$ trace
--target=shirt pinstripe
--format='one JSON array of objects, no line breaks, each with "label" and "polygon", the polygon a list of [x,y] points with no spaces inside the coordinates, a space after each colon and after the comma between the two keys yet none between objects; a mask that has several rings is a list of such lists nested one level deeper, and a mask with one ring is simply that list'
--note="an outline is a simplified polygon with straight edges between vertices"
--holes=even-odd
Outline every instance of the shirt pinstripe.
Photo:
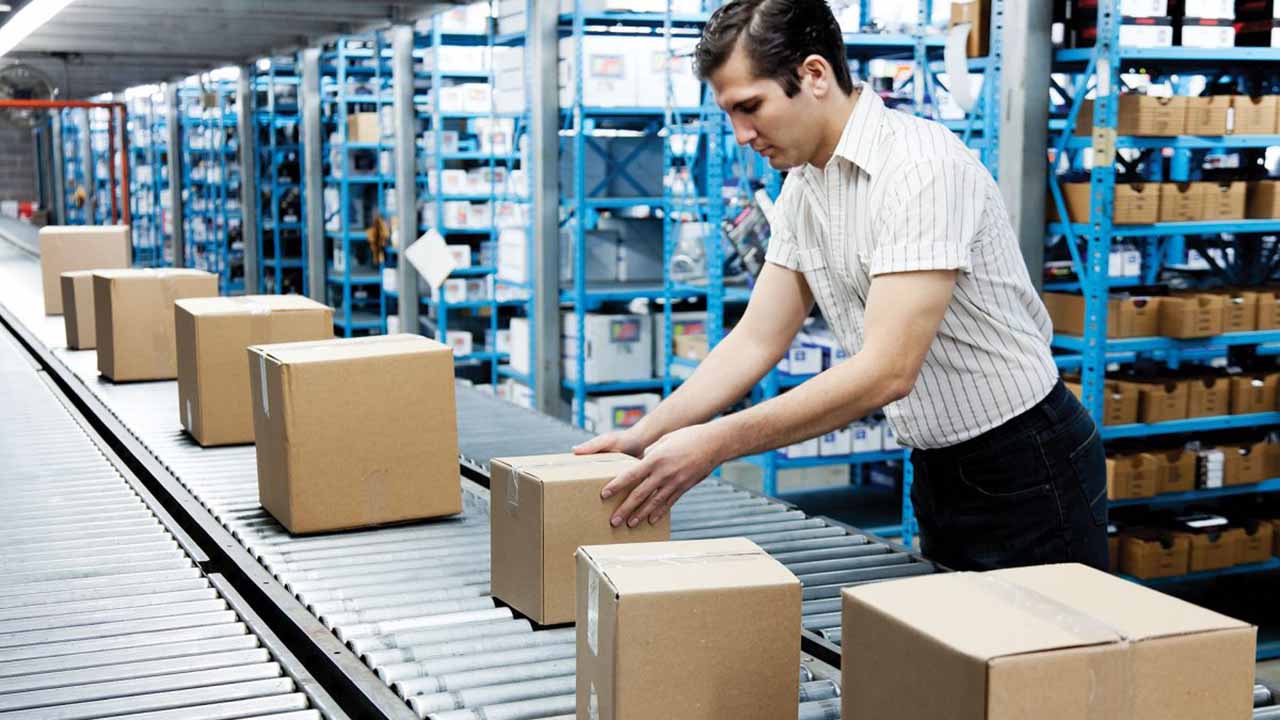
[{"label": "shirt pinstripe", "polygon": [[865,84],[832,158],[824,169],[808,165],[790,171],[770,218],[772,234],[766,260],[802,273],[829,325],[848,353],[855,354],[863,344],[865,305],[873,277],[887,273],[951,269],[960,270],[955,291],[911,393],[883,409],[902,444],[928,450],[953,445],[1001,425],[1044,399],[1059,377],[1050,352],[1051,322],[1031,283],[1003,202],[992,176],[954,134],[940,124],[886,108],[880,98]]}]

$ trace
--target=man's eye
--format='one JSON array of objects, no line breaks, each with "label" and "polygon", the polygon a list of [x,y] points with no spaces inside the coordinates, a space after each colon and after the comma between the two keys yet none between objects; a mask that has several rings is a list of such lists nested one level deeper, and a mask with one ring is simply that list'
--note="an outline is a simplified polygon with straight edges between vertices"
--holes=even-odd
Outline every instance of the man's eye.
[{"label": "man's eye", "polygon": [[751,114],[755,112],[759,107],[759,103],[754,103],[742,106],[742,111],[747,114]]}]

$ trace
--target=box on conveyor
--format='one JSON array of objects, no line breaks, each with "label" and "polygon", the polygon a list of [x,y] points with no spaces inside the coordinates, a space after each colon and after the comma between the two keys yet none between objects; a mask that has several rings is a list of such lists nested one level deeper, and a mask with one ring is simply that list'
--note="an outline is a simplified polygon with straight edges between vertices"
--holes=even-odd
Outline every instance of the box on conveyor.
[{"label": "box on conveyor", "polygon": [[63,312],[60,277],[64,271],[127,268],[131,265],[132,250],[129,227],[124,225],[109,226],[45,226],[38,231],[40,250],[45,315],[57,315]]},{"label": "box on conveyor", "polygon": [[[842,717],[846,720],[980,720],[1112,718],[1130,720],[1202,720],[1206,718],[1248,718],[1251,711],[1257,628],[1083,565],[1049,565],[980,573],[948,573],[860,586],[843,590]],[[928,691],[922,691],[921,677],[928,677]]]},{"label": "box on conveyor", "polygon": [[791,572],[744,537],[728,539],[581,547],[577,554],[577,717],[605,720],[635,720],[657,718],[733,718],[737,720],[796,720],[798,679],[795,669],[800,660],[801,584]]},{"label": "box on conveyor", "polygon": [[60,277],[62,303],[67,347],[74,350],[88,350],[96,348],[96,320],[94,311],[93,282],[93,270],[65,271]]},{"label": "box on conveyor", "polygon": [[195,297],[216,297],[218,293],[218,277],[205,271],[186,269],[117,269],[95,271],[93,278],[95,325],[98,367],[101,374],[114,381],[155,380],[175,379],[177,375],[174,306],[176,300]]},{"label": "box on conveyor", "polygon": [[611,515],[627,496],[623,493],[603,501],[599,494],[606,484],[640,461],[623,454],[572,455],[572,454],[495,458],[490,463],[491,586],[493,594],[539,624],[547,625],[574,622],[576,555],[578,546],[667,541],[670,537],[670,517],[667,513],[656,525],[643,520],[636,528],[610,526]]},{"label": "box on conveyor", "polygon": [[252,405],[248,402],[250,381],[244,355],[247,346],[333,338],[332,309],[311,299],[295,295],[255,295],[249,296],[182,299],[175,302],[179,416],[182,426],[203,446],[252,443],[254,439]]},{"label": "box on conveyor", "polygon": [[253,346],[247,349],[261,505],[293,533],[320,532],[452,515],[461,511],[461,500],[452,355],[447,345],[416,335],[394,335]]}]

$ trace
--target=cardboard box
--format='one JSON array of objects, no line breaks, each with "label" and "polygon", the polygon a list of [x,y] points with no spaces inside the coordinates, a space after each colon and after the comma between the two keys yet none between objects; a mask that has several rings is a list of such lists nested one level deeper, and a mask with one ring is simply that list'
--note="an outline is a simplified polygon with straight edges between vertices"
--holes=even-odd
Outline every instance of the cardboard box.
[{"label": "cardboard box", "polygon": [[389,335],[248,347],[260,500],[263,506],[292,533],[321,532],[450,515],[461,511],[452,352],[447,345],[416,335]]},{"label": "cardboard box", "polygon": [[1232,392],[1230,407],[1231,414],[1249,414],[1274,411],[1277,406],[1277,383],[1280,379],[1280,374],[1232,376],[1231,381]]},{"label": "cardboard box", "polygon": [[[656,376],[660,376],[665,360],[665,344],[670,341],[674,356],[680,357],[677,342],[682,335],[702,335],[705,345],[707,313],[703,311],[675,311],[671,312],[672,339],[667,339],[664,318],[660,308],[653,315],[654,356],[653,365]],[[671,371],[672,377],[687,377],[692,374],[692,369],[673,365]],[[687,345],[685,350],[693,352]]]},{"label": "cardboard box", "polygon": [[783,447],[778,449],[778,453],[784,457],[793,459],[818,457],[820,452],[820,444],[818,439],[814,438]]},{"label": "cardboard box", "polygon": [[1184,134],[1189,135],[1212,136],[1219,136],[1226,135],[1228,131],[1228,118],[1231,107],[1231,96],[1209,96],[1207,97],[1188,97],[1186,101],[1187,105],[1187,113]]},{"label": "cardboard box", "polygon": [[1255,98],[1243,95],[1232,96],[1233,123],[1231,133],[1237,135],[1262,135],[1275,134],[1277,130],[1277,115],[1280,110],[1280,97],[1272,95]]},{"label": "cardboard box", "polygon": [[1237,564],[1248,564],[1266,562],[1271,558],[1274,539],[1274,530],[1272,524],[1266,520],[1247,524],[1240,529],[1242,536]]},{"label": "cardboard box", "polygon": [[1190,542],[1188,538],[1170,532],[1155,530],[1134,530],[1125,533],[1121,540],[1121,568],[1123,572],[1139,579],[1152,579],[1185,575],[1188,571],[1190,560]]},{"label": "cardboard box", "polygon": [[1160,191],[1159,212],[1158,217],[1160,222],[1180,222],[1200,220],[1204,213],[1204,196],[1203,189],[1200,183],[1162,183],[1158,186]]},{"label": "cardboard box", "polygon": [[1269,180],[1247,183],[1247,194],[1246,215],[1247,219],[1265,219],[1280,218],[1280,181]]},{"label": "cardboard box", "polygon": [[670,536],[670,516],[668,512],[656,525],[645,521],[634,528],[612,528],[609,518],[625,499],[625,493],[603,501],[599,494],[606,484],[639,462],[635,458],[620,454],[576,456],[572,454],[496,458],[490,464],[491,589],[494,595],[541,625],[569,623],[575,619],[575,551],[581,545],[667,541]]},{"label": "cardboard box", "polygon": [[1258,305],[1257,330],[1269,330],[1280,329],[1280,302],[1277,302],[1277,293],[1270,291],[1256,293]]},{"label": "cardboard box", "polygon": [[1202,182],[1193,184],[1200,187],[1203,204],[1202,220],[1233,220],[1244,219],[1246,215],[1246,193],[1247,183],[1242,181],[1231,182]]},{"label": "cardboard box", "polygon": [[181,425],[203,446],[254,443],[254,432],[249,373],[244,359],[247,346],[333,338],[333,309],[310,299],[295,295],[259,295],[254,296],[193,298],[176,301],[174,315],[177,354],[178,410]]},{"label": "cardboard box", "polygon": [[[1164,298],[1139,297],[1112,297],[1107,302],[1107,336],[1113,338],[1153,336],[1157,334],[1160,320],[1159,307]],[[1074,335],[1084,335],[1085,300],[1083,295],[1047,292],[1042,297],[1056,332]]]},{"label": "cardboard box", "polygon": [[[1135,383],[1112,381],[1108,380],[1104,384],[1106,395],[1104,399],[1104,425],[1123,425],[1138,422],[1139,398],[1138,388]],[[1064,384],[1078,399],[1082,399],[1083,395],[1082,385],[1078,382],[1068,382]]]},{"label": "cardboard box", "polygon": [[1207,417],[1215,417],[1229,414],[1230,410],[1231,390],[1231,382],[1227,377],[1207,376],[1183,381],[1188,391],[1188,418]]},{"label": "cardboard box", "polygon": [[1224,485],[1243,485],[1259,483],[1269,477],[1268,473],[1271,463],[1270,447],[1265,441],[1252,444],[1234,444],[1218,446],[1225,454]]},{"label": "cardboard box", "polygon": [[[1185,133],[1188,105],[1186,96],[1159,97],[1133,94],[1119,95],[1117,133],[1123,136],[1150,136],[1163,137],[1180,135]],[[1093,129],[1093,100],[1087,99],[1082,102],[1075,133],[1077,135],[1090,135]]]},{"label": "cardboard box", "polygon": [[1187,338],[1206,337],[1221,334],[1223,330],[1225,301],[1221,296],[1199,294],[1161,297],[1159,304],[1159,324],[1160,334],[1175,338]]},{"label": "cardboard box", "polygon": [[1106,459],[1108,498],[1114,500],[1152,497],[1157,494],[1161,478],[1167,469],[1157,456],[1145,452]]},{"label": "cardboard box", "polygon": [[1271,521],[1274,543],[1273,554],[1278,557],[1280,557],[1280,519]]},{"label": "cardboard box", "polygon": [[966,49],[966,57],[985,57],[989,52],[990,6],[989,0],[952,0],[951,4],[950,27],[966,23],[971,25],[967,38]]},{"label": "cardboard box", "polygon": [[853,453],[852,433],[849,428],[843,428],[824,435],[818,439],[819,443],[819,455],[825,457],[847,455]]},{"label": "cardboard box", "polygon": [[[1158,183],[1146,183],[1142,184],[1117,184],[1114,191],[1113,212],[1113,224],[1150,224],[1158,221],[1160,196]],[[1063,183],[1061,187],[1064,203],[1072,223],[1087,223],[1091,221],[1090,183]],[[1050,221],[1060,220],[1054,202],[1050,201],[1048,205]]]},{"label": "cardboard box", "polygon": [[351,143],[365,143],[373,144],[381,142],[382,134],[378,112],[361,112],[350,114],[347,119],[347,135],[346,142]]},{"label": "cardboard box", "polygon": [[58,315],[63,313],[60,276],[64,271],[127,268],[131,265],[131,244],[129,227],[122,225],[112,226],[45,226],[38,231],[45,315]]},{"label": "cardboard box", "polygon": [[674,356],[680,358],[697,362],[704,360],[709,353],[708,337],[704,334],[677,335],[674,344]]},{"label": "cardboard box", "polygon": [[588,546],[577,550],[577,717],[605,720],[635,720],[657,718],[733,718],[737,720],[796,720],[799,676],[795,669],[800,660],[801,584],[789,570],[744,538],[683,542]]},{"label": "cardboard box", "polygon": [[[1014,720],[1079,720],[1086,717],[1134,720],[1200,720],[1204,718],[1249,718],[1257,628],[1083,565],[1049,565],[988,572],[938,574],[843,589],[842,717],[848,720]],[[921,692],[921,669],[927,674],[929,691]]]},{"label": "cardboard box", "polygon": [[1247,291],[1235,291],[1224,295],[1225,308],[1224,313],[1224,332],[1245,332],[1258,330],[1259,304],[1259,293]]},{"label": "cardboard box", "polygon": [[1194,573],[1228,568],[1236,565],[1245,539],[1245,533],[1236,527],[1218,532],[1176,533],[1188,540],[1190,548],[1189,572]]},{"label": "cardboard box", "polygon": [[1163,471],[1158,474],[1157,494],[1165,494],[1189,492],[1195,489],[1197,476],[1197,455],[1193,452],[1184,449],[1151,453],[1159,459]]},{"label": "cardboard box", "polygon": [[881,425],[875,422],[861,421],[849,425],[851,436],[851,453],[880,452],[883,442],[883,433]]},{"label": "cardboard box", "polygon": [[61,297],[67,345],[71,350],[87,350],[96,348],[96,322],[94,309],[93,270],[67,271],[60,275]]},{"label": "cardboard box", "polygon": [[1188,415],[1189,401],[1189,390],[1187,384],[1180,382],[1171,381],[1158,383],[1144,382],[1135,383],[1139,394],[1139,422],[1154,423],[1186,419]]},{"label": "cardboard box", "polygon": [[1119,535],[1111,532],[1108,537],[1108,543],[1109,569],[1113,572],[1118,572],[1120,565],[1120,544],[1121,539]]},{"label": "cardboard box", "polygon": [[[584,317],[583,359],[585,370],[585,383],[597,383],[653,378],[652,322],[648,316],[640,315],[586,313]],[[577,380],[578,334],[577,322],[572,315],[566,315],[562,326],[564,334],[563,347],[563,373],[566,380],[573,382]]]},{"label": "cardboard box", "polygon": [[218,293],[218,276],[203,271],[184,269],[119,269],[95,271],[93,278],[95,325],[98,367],[101,374],[114,381],[176,379],[177,369],[174,317],[174,302],[181,298],[216,297]]},{"label": "cardboard box", "polygon": [[799,376],[813,375],[822,372],[822,353],[820,348],[794,341],[788,349],[787,353],[777,365],[778,371],[784,375]]}]

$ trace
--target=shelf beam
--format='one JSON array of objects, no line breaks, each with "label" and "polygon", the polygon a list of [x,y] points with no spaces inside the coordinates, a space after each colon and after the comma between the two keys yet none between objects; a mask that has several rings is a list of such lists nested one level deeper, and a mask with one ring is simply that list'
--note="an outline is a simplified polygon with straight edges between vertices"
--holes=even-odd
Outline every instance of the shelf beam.
[{"label": "shelf beam", "polygon": [[[413,98],[414,86],[413,54],[414,34],[411,26],[400,25],[390,29],[392,52],[392,81],[394,128],[394,150],[396,185],[394,192],[396,200],[395,235],[401,248],[406,248],[416,239],[418,214],[416,172],[416,122]],[[402,253],[397,259],[397,269],[399,288],[398,314],[401,332],[417,333],[419,326],[419,297],[418,272]]]}]

